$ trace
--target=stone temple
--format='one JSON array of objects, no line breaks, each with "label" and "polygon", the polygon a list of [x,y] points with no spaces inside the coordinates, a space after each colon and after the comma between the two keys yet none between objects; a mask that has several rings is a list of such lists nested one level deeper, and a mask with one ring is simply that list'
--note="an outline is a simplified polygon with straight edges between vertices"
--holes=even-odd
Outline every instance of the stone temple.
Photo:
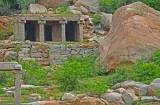
[{"label": "stone temple", "polygon": [[77,15],[68,15],[50,14],[18,14],[14,15],[14,30],[15,40],[19,41],[23,41],[28,40],[36,42],[45,42],[49,41],[56,42],[64,42],[69,41],[78,42],[82,42],[83,40],[83,26],[84,20],[81,16]]}]

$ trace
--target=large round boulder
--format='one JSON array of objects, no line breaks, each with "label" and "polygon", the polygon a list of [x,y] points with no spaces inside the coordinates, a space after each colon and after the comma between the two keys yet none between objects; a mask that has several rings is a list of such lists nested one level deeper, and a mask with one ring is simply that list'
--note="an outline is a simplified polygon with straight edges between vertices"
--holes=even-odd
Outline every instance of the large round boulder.
[{"label": "large round boulder", "polygon": [[128,64],[133,63],[142,56],[146,57],[148,56],[157,49],[160,48],[160,12],[155,10],[140,2],[137,2],[132,4],[124,6],[120,8],[114,13],[111,28],[105,39],[101,44],[100,42],[100,57],[102,61],[106,64],[108,69],[107,70],[111,71],[115,69],[118,65],[123,64]]}]

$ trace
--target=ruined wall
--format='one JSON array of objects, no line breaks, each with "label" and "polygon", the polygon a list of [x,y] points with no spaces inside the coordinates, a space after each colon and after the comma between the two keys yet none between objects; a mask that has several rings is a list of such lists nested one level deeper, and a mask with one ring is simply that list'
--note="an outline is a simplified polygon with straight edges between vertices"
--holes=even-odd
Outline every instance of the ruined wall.
[{"label": "ruined wall", "polygon": [[99,51],[98,47],[86,47],[79,45],[71,44],[73,45],[61,45],[45,43],[35,42],[13,42],[11,43],[0,43],[0,61],[7,61],[14,60],[16,57],[15,47],[19,44],[21,47],[21,51],[19,51],[19,59],[24,61],[31,60],[35,60],[41,64],[45,66],[47,66],[53,64],[61,64],[63,60],[64,61],[67,60],[67,56],[70,55],[74,55],[82,57],[82,56],[93,55],[99,55]]}]

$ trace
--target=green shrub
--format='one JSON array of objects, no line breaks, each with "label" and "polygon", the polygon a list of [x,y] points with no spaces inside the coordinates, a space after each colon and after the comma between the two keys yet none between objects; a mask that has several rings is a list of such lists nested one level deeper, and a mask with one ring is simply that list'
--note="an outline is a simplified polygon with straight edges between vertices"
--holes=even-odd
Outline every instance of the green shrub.
[{"label": "green shrub", "polygon": [[95,14],[94,13],[92,22],[95,24],[99,24],[101,21],[101,16],[99,14]]},{"label": "green shrub", "polygon": [[153,53],[151,58],[154,63],[160,66],[160,50],[158,50]]},{"label": "green shrub", "polygon": [[[138,64],[133,65],[137,67],[134,67],[133,72],[131,75],[132,75],[131,78],[136,81],[142,82],[148,84],[153,80],[153,79],[158,78],[160,77],[160,67],[156,64],[152,62],[148,62],[150,63]],[[138,67],[136,66],[139,65]]]},{"label": "green shrub", "polygon": [[15,74],[11,72],[0,72],[0,86],[10,87],[14,85],[15,81]]},{"label": "green shrub", "polygon": [[107,91],[109,87],[106,82],[104,78],[95,78],[91,79],[87,80],[89,81],[85,81],[83,82],[85,83],[81,84],[81,87],[79,87],[80,91],[87,92],[92,94],[99,95],[103,93],[105,93],[105,91]]},{"label": "green shrub", "polygon": [[113,86],[114,84],[122,82],[127,80],[131,77],[129,77],[130,73],[129,75],[129,70],[127,66],[119,66],[115,71],[115,72],[109,75],[106,76],[108,76],[107,79],[107,83],[109,86]]},{"label": "green shrub", "polygon": [[101,68],[95,65],[96,57],[96,56],[79,57],[74,56],[70,56],[68,61],[63,63],[63,65],[56,71],[55,75],[55,79],[60,86],[63,90],[76,90],[79,84],[79,80],[83,78],[86,78],[98,75],[98,73],[101,69]]},{"label": "green shrub", "polygon": [[42,86],[50,85],[51,83],[47,78],[47,73],[48,75],[47,71],[43,70],[41,65],[40,65],[35,61],[31,60],[31,61],[20,62],[20,64],[22,64],[23,69],[24,69],[26,70],[24,75],[22,76],[23,78],[23,80],[26,84]]},{"label": "green shrub", "polygon": [[56,72],[55,76],[55,80],[56,79],[58,84],[60,84],[60,88],[64,90],[67,90],[68,91],[76,89],[79,83],[79,80],[84,73],[84,69],[82,67],[79,62],[74,61],[72,62],[65,62],[60,69]]},{"label": "green shrub", "polygon": [[[21,12],[23,12],[23,13],[27,12],[27,10],[30,4],[36,4],[38,0],[17,0],[17,2],[20,6],[21,8]],[[26,12],[24,12],[24,11],[25,11]]]},{"label": "green shrub", "polygon": [[55,14],[73,14],[69,9],[68,11],[68,7],[71,5],[68,3],[64,3],[66,2],[62,3],[61,3],[59,7],[54,11],[52,12]]},{"label": "green shrub", "polygon": [[116,10],[123,5],[124,5],[124,4],[123,0],[100,0],[99,7],[101,11],[108,13],[114,13],[115,11]]},{"label": "green shrub", "polygon": [[143,2],[149,6],[155,9],[160,11],[160,4],[159,0],[139,0]]}]

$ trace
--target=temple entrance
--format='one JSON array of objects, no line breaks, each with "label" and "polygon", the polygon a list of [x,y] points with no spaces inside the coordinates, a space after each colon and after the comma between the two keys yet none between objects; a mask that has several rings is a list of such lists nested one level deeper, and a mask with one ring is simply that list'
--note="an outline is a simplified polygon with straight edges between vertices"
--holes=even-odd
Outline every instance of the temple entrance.
[{"label": "temple entrance", "polygon": [[66,41],[76,41],[76,32],[77,34],[76,30],[77,22],[75,22],[69,21],[66,25]]},{"label": "temple entrance", "polygon": [[52,25],[45,25],[45,41],[52,41]]},{"label": "temple entrance", "polygon": [[25,40],[36,41],[36,21],[26,21],[25,26]]}]

